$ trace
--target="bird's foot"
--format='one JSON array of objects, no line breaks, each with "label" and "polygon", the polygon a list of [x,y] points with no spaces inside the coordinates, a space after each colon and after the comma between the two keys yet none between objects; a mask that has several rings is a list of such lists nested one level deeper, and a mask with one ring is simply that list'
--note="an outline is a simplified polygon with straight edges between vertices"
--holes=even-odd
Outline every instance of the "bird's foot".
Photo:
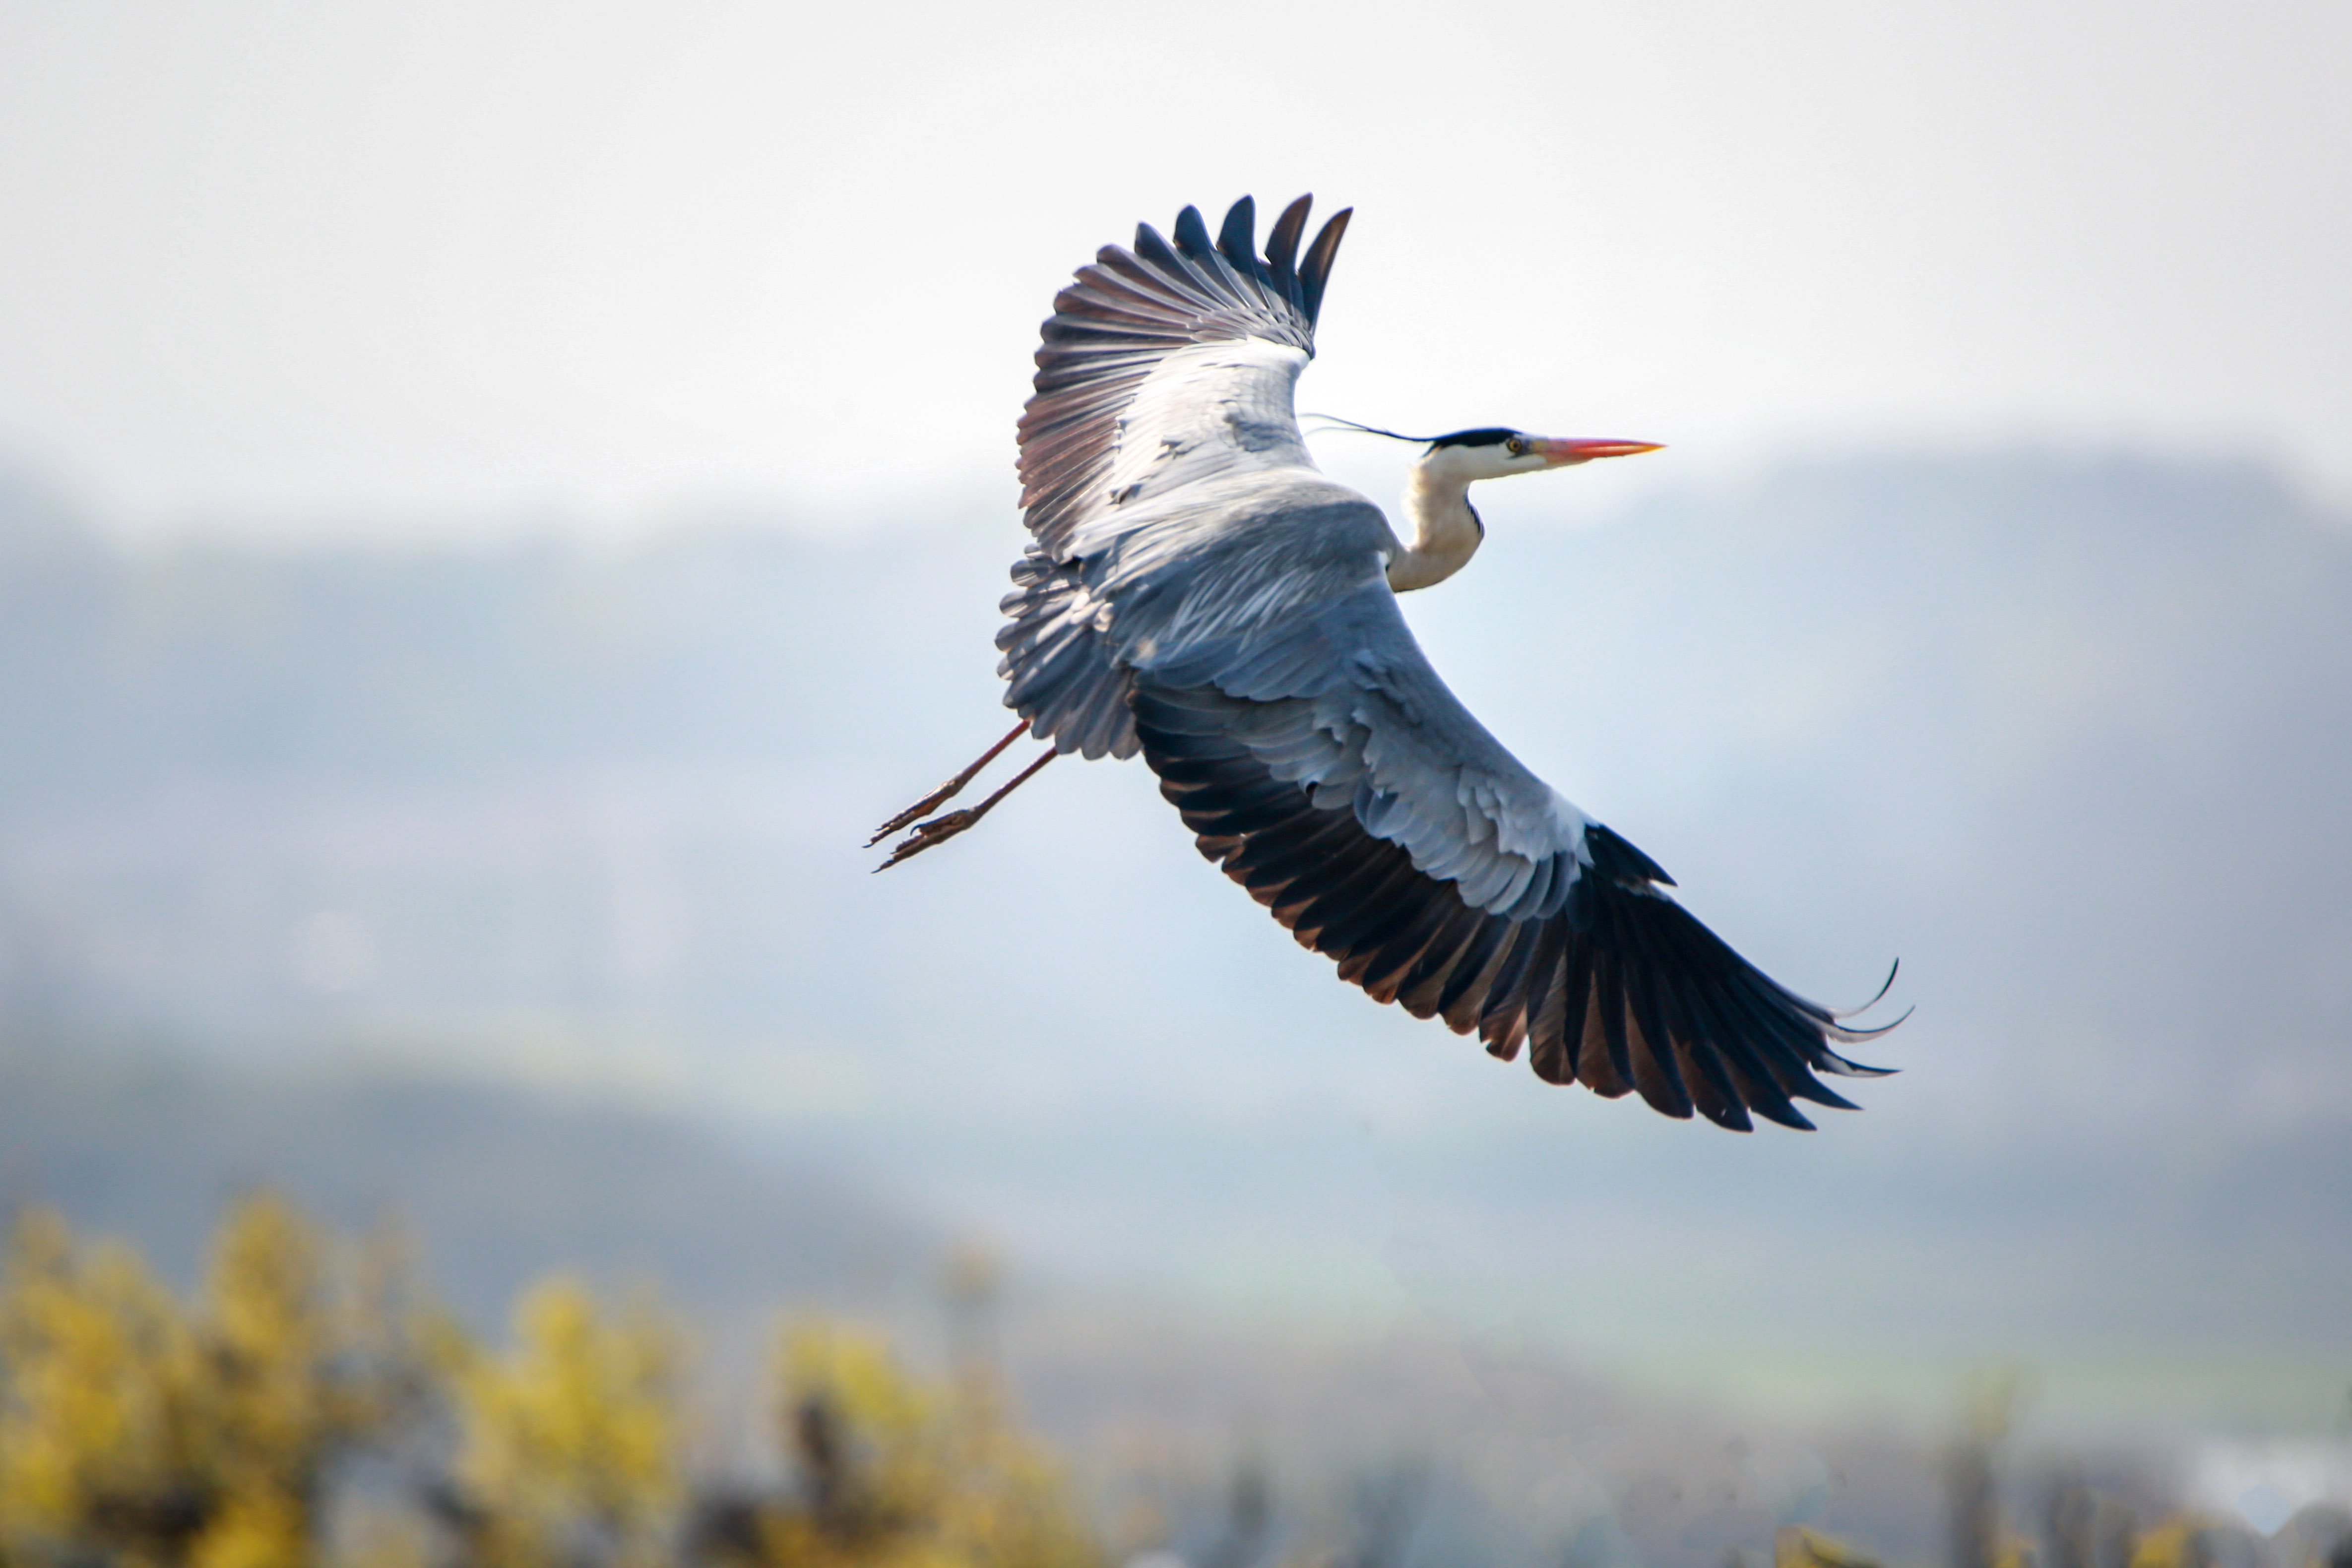
[{"label": "bird's foot", "polygon": [[871,848],[891,835],[907,828],[960,791],[970,780],[976,768],[958,776],[891,818],[874,831],[863,847]]},{"label": "bird's foot", "polygon": [[[975,824],[985,813],[985,806],[958,810],[931,820],[915,824],[909,836],[893,848],[887,859],[875,868],[876,872],[887,870],[921,852],[955,836]],[[901,824],[895,822],[882,831],[886,834]]]},{"label": "bird's foot", "polygon": [[913,824],[965,788],[979,773],[1028,727],[1025,719],[960,773],[884,823],[866,840],[865,847],[871,848],[886,838]]},{"label": "bird's foot", "polygon": [[[891,867],[971,828],[1010,794],[1052,761],[1058,753],[1049,749],[1009,782],[975,807],[961,809],[914,824],[909,837],[895,846],[887,859],[875,868],[877,873]],[[936,798],[943,800],[953,791],[951,788]]]}]

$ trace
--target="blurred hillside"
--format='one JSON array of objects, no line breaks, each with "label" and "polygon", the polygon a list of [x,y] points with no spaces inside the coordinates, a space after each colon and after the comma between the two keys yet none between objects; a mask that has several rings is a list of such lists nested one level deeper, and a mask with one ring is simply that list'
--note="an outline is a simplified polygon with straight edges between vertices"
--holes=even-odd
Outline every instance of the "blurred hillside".
[{"label": "blurred hillside", "polygon": [[[834,1231],[992,1236],[1024,1268],[1222,1312],[1355,1326],[1427,1322],[1485,1343],[1555,1345],[1621,1375],[1821,1407],[1866,1397],[1912,1410],[1985,1355],[2032,1357],[2068,1419],[2327,1423],[2343,1399],[2352,1215],[2352,531],[2251,468],[2013,454],[1814,465],[1605,517],[1578,513],[1572,486],[1497,487],[1477,566],[1408,610],[1465,699],[1544,775],[1665,864],[1701,916],[1793,987],[1842,1004],[1866,997],[1896,955],[1914,1019],[1874,1049],[1903,1071],[1813,1136],[1737,1139],[1559,1092],[1340,988],[1198,860],[1139,768],[1056,768],[952,850],[874,880],[864,832],[1001,732],[989,640],[1012,518],[878,518],[822,537],[771,518],[695,519],[622,549],[506,542],[473,550],[260,549],[216,542],[126,554],[57,497],[18,483],[0,499],[0,1031],[32,1078],[91,1040],[146,1040],[256,1076],[310,1072],[326,1100],[252,1115],[320,1126],[310,1167],[359,1192],[442,1211],[395,1120],[340,1134],[333,1066],[354,1058],[582,1096],[809,1173],[845,1195]],[[534,1189],[528,1158],[479,1166],[519,1236],[537,1223],[760,1207],[740,1173],[658,1142]],[[42,1135],[39,1182],[136,1224],[138,1163],[121,1150],[146,1124],[66,1100]],[[498,1299],[514,1274],[463,1245],[454,1288]]]},{"label": "blurred hillside", "polygon": [[131,1238],[173,1279],[195,1278],[199,1252],[224,1204],[266,1187],[299,1194],[306,1206],[355,1232],[388,1223],[430,1239],[429,1263],[442,1295],[479,1330],[492,1330],[530,1281],[556,1271],[584,1275],[616,1289],[658,1280],[692,1307],[698,1322],[731,1329],[787,1301],[888,1317],[909,1301],[929,1305],[940,1241],[876,1191],[853,1190],[827,1175],[718,1137],[676,1113],[479,1080],[434,1079],[365,1063],[265,1074],[159,1054],[81,1047],[69,1054],[19,1046],[0,1058],[0,1205],[48,1204],[98,1232]]}]

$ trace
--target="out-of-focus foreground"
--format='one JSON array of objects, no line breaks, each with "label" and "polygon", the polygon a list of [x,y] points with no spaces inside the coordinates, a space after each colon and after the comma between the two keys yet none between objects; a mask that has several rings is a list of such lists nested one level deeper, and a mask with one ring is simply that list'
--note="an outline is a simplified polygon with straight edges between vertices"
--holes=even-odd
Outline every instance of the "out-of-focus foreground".
[{"label": "out-of-focus foreground", "polygon": [[184,1302],[129,1248],[79,1244],[53,1213],[21,1219],[0,1291],[0,1544],[6,1562],[245,1564],[472,1563],[508,1565],[683,1562],[1078,1565],[1098,1560],[1050,1464],[1003,1422],[985,1368],[937,1390],[909,1381],[877,1341],[811,1322],[787,1333],[775,1357],[774,1416],[799,1485],[762,1489],[693,1464],[694,1441],[677,1332],[651,1300],[614,1312],[571,1280],[541,1282],[515,1308],[512,1349],[493,1355],[425,1299],[393,1246],[336,1247],[282,1202],[264,1196],[241,1204],[217,1239],[201,1291]]},{"label": "out-of-focus foreground", "polygon": [[[80,1241],[53,1212],[21,1217],[0,1281],[0,1554],[9,1564],[195,1564],[198,1568],[479,1564],[508,1568],[620,1568],[652,1563],[1072,1568],[1104,1563],[1117,1536],[1164,1563],[1171,1521],[1139,1496],[1123,1521],[1088,1519],[1057,1461],[1012,1423],[994,1364],[972,1349],[936,1385],[911,1378],[877,1337],[815,1322],[786,1325],[758,1401],[764,1442],[718,1427],[691,1384],[686,1342],[653,1296],[615,1310],[572,1279],[542,1281],[520,1301],[503,1354],[479,1344],[429,1299],[400,1246],[385,1236],[357,1245],[322,1235],[280,1198],[263,1194],[236,1205],[215,1239],[201,1288],[184,1298],[156,1278],[134,1249]],[[2039,1520],[2006,1517],[1994,1474],[2013,1389],[1988,1384],[1944,1460],[1951,1568],[2012,1568],[2042,1559],[2063,1568],[2336,1568],[2352,1559],[2352,1513],[2306,1508],[2266,1541],[2241,1525],[2183,1510],[2157,1513],[2148,1477],[2095,1480],[2079,1466],[2044,1466]],[[1432,1489],[1425,1466],[1396,1469],[1303,1514],[1262,1459],[1238,1469],[1203,1563],[1369,1564],[1458,1560],[1442,1537],[1434,1558],[1416,1552]],[[1704,1519],[1730,1564],[1767,1550],[1780,1568],[1873,1568],[1866,1552],[1797,1523],[1770,1524],[1750,1469]],[[1623,1561],[1641,1547],[1615,1519],[1553,1543],[1543,1560],[1577,1564]],[[1674,1512],[1671,1483],[1652,1477],[1648,1513]],[[1845,1478],[1823,1470],[1804,1490],[1825,1494]]]}]

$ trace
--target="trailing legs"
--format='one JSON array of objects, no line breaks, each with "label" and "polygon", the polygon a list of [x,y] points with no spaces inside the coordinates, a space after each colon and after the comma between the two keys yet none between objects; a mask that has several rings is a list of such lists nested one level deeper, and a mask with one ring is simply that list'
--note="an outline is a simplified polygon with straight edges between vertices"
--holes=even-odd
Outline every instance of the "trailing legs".
[{"label": "trailing legs", "polygon": [[911,827],[910,836],[896,846],[876,871],[885,870],[973,826],[1009,794],[1037,773],[1059,753],[1051,749],[976,807],[955,810],[927,821],[917,820],[959,793],[994,758],[1029,729],[1024,719],[956,776],[883,824],[866,843],[870,848],[896,831]]}]

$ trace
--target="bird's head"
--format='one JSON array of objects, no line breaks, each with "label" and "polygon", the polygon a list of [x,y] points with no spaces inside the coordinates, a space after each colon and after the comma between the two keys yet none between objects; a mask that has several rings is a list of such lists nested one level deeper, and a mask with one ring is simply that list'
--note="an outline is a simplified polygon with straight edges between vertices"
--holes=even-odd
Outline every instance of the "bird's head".
[{"label": "bird's head", "polygon": [[1600,458],[1630,455],[1659,449],[1658,444],[1610,439],[1542,437],[1507,427],[1489,427],[1461,431],[1432,438],[1416,466],[1433,480],[1463,486],[1472,482],[1573,465]]},{"label": "bird's head", "polygon": [[1312,415],[1334,426],[1424,445],[1410,472],[1403,497],[1403,512],[1412,525],[1412,538],[1388,560],[1387,579],[1399,593],[1440,582],[1465,565],[1485,537],[1485,525],[1465,496],[1469,485],[1479,481],[1573,465],[1605,457],[1629,455],[1660,449],[1658,444],[1611,439],[1541,437],[1510,427],[1480,427],[1432,437],[1413,436],[1325,414]]}]

